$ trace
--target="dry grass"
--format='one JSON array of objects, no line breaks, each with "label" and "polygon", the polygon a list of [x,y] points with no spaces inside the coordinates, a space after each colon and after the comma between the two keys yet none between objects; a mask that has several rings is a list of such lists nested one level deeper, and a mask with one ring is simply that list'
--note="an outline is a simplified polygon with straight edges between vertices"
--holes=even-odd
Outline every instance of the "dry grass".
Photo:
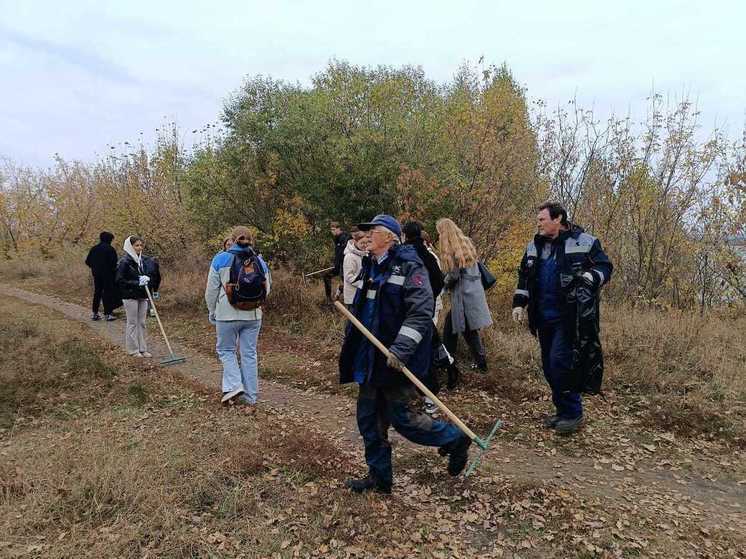
[{"label": "dry grass", "polygon": [[[656,528],[657,513],[633,513],[604,499],[582,497],[557,486],[555,482],[520,484],[498,474],[456,483],[443,474],[443,461],[433,452],[411,453],[396,449],[397,494],[390,498],[353,496],[341,486],[343,478],[360,471],[362,457],[315,429],[312,420],[267,409],[252,417],[235,410],[219,410],[202,393],[165,372],[137,362],[138,369],[129,368],[122,352],[90,340],[85,328],[20,302],[0,301],[4,327],[0,331],[3,359],[0,365],[0,386],[24,398],[3,400],[2,412],[12,427],[0,431],[0,555],[11,557],[398,557],[484,557],[493,556],[560,557],[693,556],[707,543],[713,552],[705,556],[736,557],[743,537],[726,527],[708,529],[706,537],[700,533],[696,517],[678,516],[676,536]],[[624,522],[623,535],[615,535],[617,522]],[[21,376],[16,364],[27,362]],[[72,405],[76,413],[59,413]]]}]

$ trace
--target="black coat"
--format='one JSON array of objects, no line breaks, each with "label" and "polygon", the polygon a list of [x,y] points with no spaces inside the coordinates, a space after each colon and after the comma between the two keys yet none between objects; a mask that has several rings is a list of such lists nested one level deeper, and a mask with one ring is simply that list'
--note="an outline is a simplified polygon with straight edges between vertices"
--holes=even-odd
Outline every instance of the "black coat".
[{"label": "black coat", "polygon": [[343,232],[333,238],[335,243],[334,252],[333,270],[330,273],[335,276],[340,276],[343,270],[344,252],[348,242],[351,237],[348,233]]},{"label": "black coat", "polygon": [[444,287],[444,276],[436,258],[427,248],[422,239],[416,239],[405,243],[414,246],[418,255],[427,269],[431,287],[433,294],[433,298],[437,299]]},{"label": "black coat", "polygon": [[118,256],[116,251],[109,243],[103,241],[91,248],[85,261],[86,265],[90,268],[94,276],[105,278],[108,277],[113,279],[116,273]]},{"label": "black coat", "polygon": [[129,254],[125,254],[119,261],[116,271],[116,285],[119,290],[122,299],[147,299],[147,295],[144,287],[139,287],[139,276],[144,275],[149,276],[150,280],[149,286],[151,293],[158,291],[160,285],[161,279],[158,262],[150,257],[145,256],[141,257],[141,268]]}]

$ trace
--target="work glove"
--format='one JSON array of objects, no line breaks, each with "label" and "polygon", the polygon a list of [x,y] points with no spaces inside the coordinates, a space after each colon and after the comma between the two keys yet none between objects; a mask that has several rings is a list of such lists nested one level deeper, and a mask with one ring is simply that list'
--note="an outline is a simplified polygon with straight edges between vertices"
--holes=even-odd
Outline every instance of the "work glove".
[{"label": "work glove", "polygon": [[216,325],[216,323],[215,314],[211,312],[209,313],[208,314],[208,322],[212,325]]},{"label": "work glove", "polygon": [[339,285],[334,295],[334,300],[342,300],[343,292],[343,287]]},{"label": "work glove", "polygon": [[401,371],[405,365],[394,353],[390,352],[387,358],[387,365],[392,368]]},{"label": "work glove", "polygon": [[525,311],[523,307],[514,307],[512,310],[512,318],[514,322],[519,323],[519,324],[524,322],[525,316]]},{"label": "work glove", "polygon": [[160,300],[160,296],[159,292],[153,292],[152,295],[152,297],[154,301],[158,301]]},{"label": "work glove", "polygon": [[149,276],[145,275],[141,275],[140,277],[139,275],[139,286],[142,287],[148,285],[150,280]]}]

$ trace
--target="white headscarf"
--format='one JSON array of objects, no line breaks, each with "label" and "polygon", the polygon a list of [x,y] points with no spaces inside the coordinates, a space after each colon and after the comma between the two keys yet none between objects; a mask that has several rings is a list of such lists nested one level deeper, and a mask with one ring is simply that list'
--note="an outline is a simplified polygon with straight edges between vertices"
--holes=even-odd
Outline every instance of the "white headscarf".
[{"label": "white headscarf", "polygon": [[140,255],[135,251],[131,242],[131,236],[128,236],[124,242],[123,250],[133,258],[138,265],[138,269],[142,267]]}]

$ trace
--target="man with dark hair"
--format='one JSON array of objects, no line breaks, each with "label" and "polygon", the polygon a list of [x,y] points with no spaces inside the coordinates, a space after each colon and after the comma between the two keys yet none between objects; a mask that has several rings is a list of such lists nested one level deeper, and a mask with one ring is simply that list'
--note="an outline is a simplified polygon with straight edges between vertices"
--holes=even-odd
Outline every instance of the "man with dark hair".
[{"label": "man with dark hair", "polygon": [[568,221],[566,210],[560,204],[549,202],[540,206],[537,217],[538,233],[528,245],[520,264],[517,287],[513,300],[513,321],[523,322],[527,307],[530,332],[538,337],[541,349],[543,370],[551,390],[556,413],[545,418],[543,425],[565,435],[577,431],[583,423],[582,393],[600,393],[603,372],[603,361],[599,335],[599,289],[610,280],[613,266],[604,252],[598,239]]},{"label": "man with dark hair", "polygon": [[99,234],[100,242],[91,248],[85,261],[86,265],[91,269],[94,283],[94,291],[92,305],[92,321],[100,320],[99,309],[102,299],[106,321],[112,321],[116,319],[112,314],[116,304],[115,278],[118,259],[117,251],[110,245],[115,237],[112,233],[104,231]]},{"label": "man with dark hair", "polygon": [[326,300],[326,304],[332,304],[332,278],[342,276],[344,257],[344,252],[348,242],[351,237],[343,230],[338,222],[332,221],[330,224],[330,231],[334,240],[334,257],[332,269],[323,275]]},{"label": "man with dark hair", "polygon": [[361,275],[363,286],[357,293],[350,311],[391,351],[388,358],[379,351],[352,324],[348,324],[339,360],[340,383],[356,382],[359,386],[357,405],[357,424],[364,441],[368,475],[362,479],[349,480],[346,484],[352,491],[360,493],[370,491],[391,493],[393,479],[391,446],[388,440],[388,430],[391,425],[403,436],[417,444],[438,447],[441,454],[449,456],[448,471],[452,476],[460,475],[466,464],[471,440],[452,424],[435,420],[411,407],[410,403],[416,394],[415,387],[401,371],[404,365],[422,380],[430,373],[432,322],[434,304],[428,274],[414,247],[400,244],[401,227],[391,215],[379,214],[372,221],[358,226],[363,231],[370,231],[369,255],[363,259]]}]

